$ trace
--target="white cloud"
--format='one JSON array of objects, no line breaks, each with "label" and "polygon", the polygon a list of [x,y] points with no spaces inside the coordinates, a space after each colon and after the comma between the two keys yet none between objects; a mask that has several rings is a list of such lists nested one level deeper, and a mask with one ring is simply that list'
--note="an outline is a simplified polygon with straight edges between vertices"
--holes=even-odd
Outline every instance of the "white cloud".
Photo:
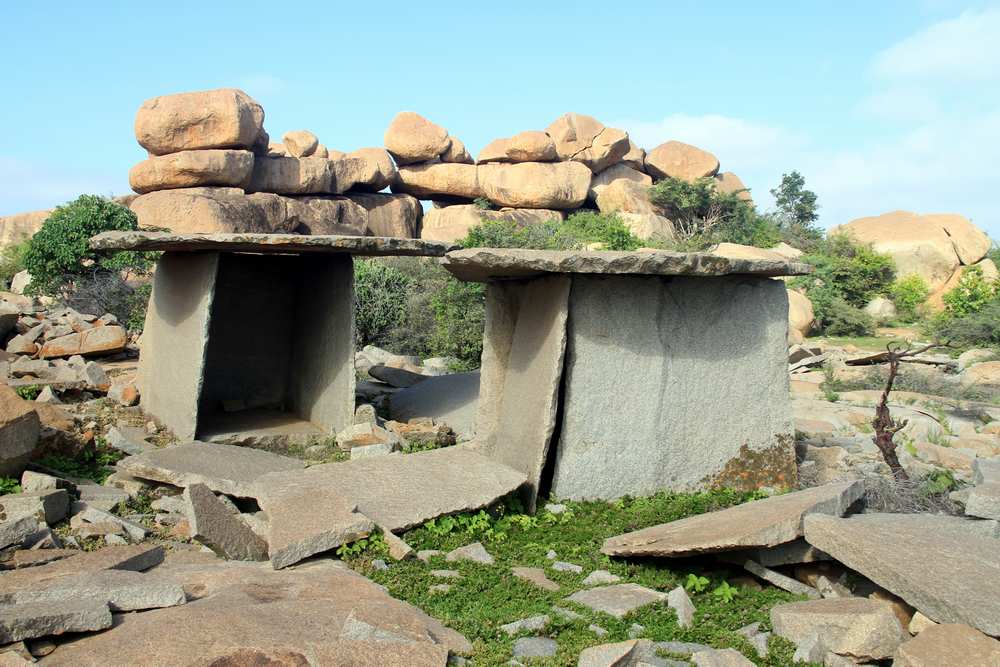
[{"label": "white cloud", "polygon": [[951,81],[990,80],[1000,78],[1000,7],[979,11],[967,11],[955,18],[936,23],[881,52],[875,59],[871,70],[878,78],[893,79],[929,80],[934,79]]}]

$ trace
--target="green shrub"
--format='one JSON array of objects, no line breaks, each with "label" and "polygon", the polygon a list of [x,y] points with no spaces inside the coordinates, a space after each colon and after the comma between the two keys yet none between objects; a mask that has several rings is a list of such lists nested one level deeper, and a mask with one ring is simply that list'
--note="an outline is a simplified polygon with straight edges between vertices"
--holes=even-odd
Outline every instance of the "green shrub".
[{"label": "green shrub", "polygon": [[813,250],[823,239],[823,231],[814,224],[818,218],[818,209],[817,196],[813,191],[805,189],[805,179],[798,171],[782,175],[782,180],[778,187],[769,191],[775,199],[776,210],[772,219],[777,224],[783,240],[795,247],[809,251]]},{"label": "green shrub", "polygon": [[862,308],[874,297],[888,292],[895,276],[894,262],[890,256],[876,252],[868,245],[858,244],[845,235],[835,235],[818,244],[816,251],[802,256],[801,261],[814,265],[815,269],[811,275],[794,279],[793,285],[805,287],[811,299],[813,287],[817,285],[827,286],[852,306]]},{"label": "green shrub", "polygon": [[71,290],[79,280],[93,277],[98,274],[118,274],[123,271],[140,274],[148,272],[154,253],[119,252],[109,256],[100,255],[89,248],[89,238],[101,232],[112,230],[137,230],[137,217],[129,209],[103,197],[92,195],[82,195],[71,203],[57,207],[30,241],[24,257],[25,268],[32,274],[32,280],[28,289],[31,293],[62,297],[67,290]]},{"label": "green shrub", "polygon": [[384,346],[391,332],[405,324],[407,314],[407,295],[412,283],[409,277],[394,267],[377,260],[358,260],[355,264],[355,311],[357,339],[360,346],[371,344]]},{"label": "green shrub", "polygon": [[16,494],[21,492],[21,487],[17,479],[8,477],[0,477],[0,496],[8,494]]},{"label": "green shrub", "polygon": [[144,328],[144,324],[149,301],[152,290],[152,283],[147,283],[137,286],[128,297],[128,316],[125,322],[126,327],[131,331],[138,332],[142,332]]},{"label": "green shrub", "polygon": [[951,316],[946,311],[929,320],[923,332],[929,337],[948,342],[959,348],[986,347],[1000,347],[1000,299],[994,299],[983,306],[979,311],[960,317]]},{"label": "green shrub", "polygon": [[452,278],[433,296],[431,303],[434,315],[435,328],[430,343],[434,356],[445,356],[457,358],[460,362],[459,370],[469,370],[478,367],[482,351],[482,343],[485,324],[485,286],[480,283],[468,283]]},{"label": "green shrub", "polygon": [[987,280],[979,266],[972,266],[965,269],[961,277],[958,285],[943,296],[946,313],[953,317],[964,317],[979,312],[990,302],[998,296],[998,283],[994,280]]},{"label": "green shrub", "polygon": [[898,314],[903,321],[915,321],[919,315],[919,310],[925,303],[930,293],[927,283],[921,276],[913,274],[896,280],[891,286],[889,292]]},{"label": "green shrub", "polygon": [[649,200],[662,210],[664,216],[673,222],[679,245],[689,248],[706,247],[714,243],[727,242],[770,248],[780,241],[781,237],[778,227],[771,220],[757,213],[751,204],[739,198],[738,194],[719,192],[714,178],[702,178],[691,182],[666,177],[654,184],[649,191]]},{"label": "green shrub", "polygon": [[846,301],[834,287],[824,286],[812,289],[808,295],[813,305],[816,328],[827,336],[863,336],[875,334],[875,320],[862,309]]},{"label": "green shrub", "polygon": [[0,252],[0,278],[6,285],[10,285],[14,275],[21,271],[25,268],[24,261],[24,257],[29,245],[29,241],[23,241],[22,243],[5,246]]},{"label": "green shrub", "polygon": [[578,211],[568,216],[565,221],[556,220],[522,226],[512,221],[484,221],[470,230],[466,238],[459,242],[465,247],[518,248],[554,250],[580,249],[591,243],[601,243],[606,250],[633,250],[643,246],[643,242],[631,232],[619,216],[612,214],[607,215],[591,211]]}]

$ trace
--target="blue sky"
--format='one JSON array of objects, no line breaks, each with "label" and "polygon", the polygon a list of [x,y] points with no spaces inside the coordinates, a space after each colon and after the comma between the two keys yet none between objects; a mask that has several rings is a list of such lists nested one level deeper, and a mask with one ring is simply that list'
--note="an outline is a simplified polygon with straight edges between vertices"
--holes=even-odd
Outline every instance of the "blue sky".
[{"label": "blue sky", "polygon": [[272,138],[292,129],[312,129],[328,147],[344,150],[381,144],[383,131],[397,110],[415,110],[447,128],[475,153],[493,138],[544,127],[567,110],[586,113],[623,129],[647,149],[673,138],[708,149],[748,183],[762,208],[772,205],[767,192],[786,170],[799,169],[820,198],[824,227],[895,209],[962,213],[1000,239],[996,158],[1000,144],[1000,3],[927,1],[767,3],[728,2],[608,2],[400,3],[384,0],[369,6],[347,3],[174,2],[170,3],[4,3],[0,15],[5,35],[0,44],[0,87],[6,94],[0,109],[0,215],[52,206],[84,192],[126,193],[128,168],[145,157],[131,134],[135,111],[144,99],[169,92],[239,86],[263,103]]}]

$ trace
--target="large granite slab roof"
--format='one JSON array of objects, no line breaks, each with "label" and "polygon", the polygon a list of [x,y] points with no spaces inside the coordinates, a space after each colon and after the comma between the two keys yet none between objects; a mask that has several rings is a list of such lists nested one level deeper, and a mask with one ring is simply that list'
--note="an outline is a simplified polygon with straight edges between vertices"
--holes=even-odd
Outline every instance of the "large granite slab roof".
[{"label": "large granite slab roof", "polygon": [[813,270],[808,264],[786,260],[729,258],[707,253],[690,253],[663,251],[561,251],[518,249],[473,248],[449,251],[441,261],[444,267],[462,281],[485,282],[490,280],[527,278],[549,273],[622,274],[673,276],[696,276],[753,275],[767,277],[808,274]]},{"label": "large granite slab roof", "polygon": [[440,257],[457,246],[450,243],[426,240],[391,237],[246,233],[180,234],[168,232],[140,231],[114,231],[100,233],[90,239],[90,247],[95,250],[122,250],[188,252],[210,251],[279,254],[322,253],[342,253],[372,256],[388,256],[395,255]]}]

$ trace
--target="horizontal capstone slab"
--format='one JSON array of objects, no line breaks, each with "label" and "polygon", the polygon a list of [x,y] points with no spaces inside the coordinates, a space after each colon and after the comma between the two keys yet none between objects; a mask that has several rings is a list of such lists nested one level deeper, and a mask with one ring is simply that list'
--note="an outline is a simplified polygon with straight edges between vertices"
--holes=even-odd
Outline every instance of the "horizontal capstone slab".
[{"label": "horizontal capstone slab", "polygon": [[168,232],[134,231],[102,232],[90,239],[90,247],[95,250],[121,250],[187,252],[212,251],[275,254],[322,253],[342,253],[371,256],[389,256],[394,255],[439,257],[457,246],[451,243],[392,237],[321,235],[221,233],[213,234],[176,234]]}]

